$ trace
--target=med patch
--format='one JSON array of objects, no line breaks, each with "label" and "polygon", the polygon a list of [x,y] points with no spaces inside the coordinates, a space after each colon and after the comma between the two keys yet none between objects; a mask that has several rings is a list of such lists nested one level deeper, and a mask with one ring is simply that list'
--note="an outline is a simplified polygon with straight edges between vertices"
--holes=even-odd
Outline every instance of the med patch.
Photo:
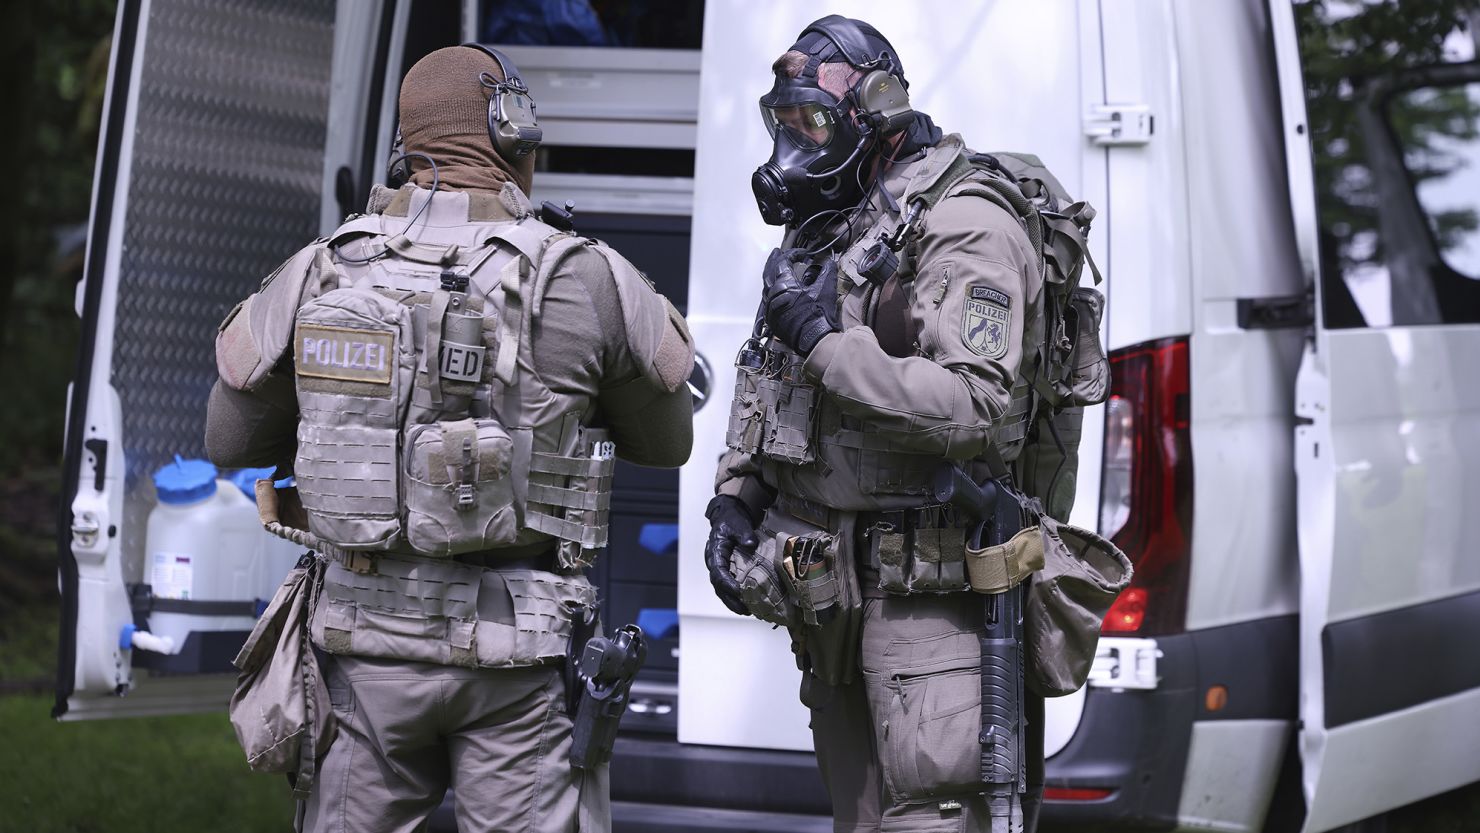
[{"label": "med patch", "polygon": [[962,325],[962,337],[964,342],[973,352],[990,359],[999,359],[1007,355],[1011,326],[1011,296],[989,287],[971,287],[963,312]]}]

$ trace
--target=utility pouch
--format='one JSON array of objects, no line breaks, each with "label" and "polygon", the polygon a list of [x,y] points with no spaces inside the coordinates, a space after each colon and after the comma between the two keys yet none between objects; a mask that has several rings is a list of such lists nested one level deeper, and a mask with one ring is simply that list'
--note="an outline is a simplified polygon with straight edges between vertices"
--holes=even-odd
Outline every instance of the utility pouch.
[{"label": "utility pouch", "polygon": [[737,363],[735,392],[726,435],[726,444],[730,449],[746,454],[753,454],[760,450],[766,419],[766,406],[760,395],[760,383],[764,377],[759,369]]},{"label": "utility pouch", "polygon": [[[942,652],[928,663],[891,669],[889,675],[866,674],[865,685],[876,726],[884,727],[878,742],[880,776],[894,804],[931,802],[981,792],[981,680],[978,655],[968,649],[976,636],[961,633],[958,638],[936,639]],[[950,650],[956,642],[962,650]]]},{"label": "utility pouch", "polygon": [[880,590],[897,594],[958,592],[968,588],[966,562],[968,529],[958,524],[952,509],[940,506],[886,513],[868,528],[866,536],[871,562],[877,564],[880,574]]},{"label": "utility pouch", "polygon": [[319,538],[343,549],[382,550],[394,547],[401,539],[398,454],[400,429],[416,371],[410,309],[373,291],[336,288],[306,303],[297,313],[294,341],[294,370],[300,411],[295,468],[297,487],[307,516],[309,531]]},{"label": "utility pouch", "polygon": [[[498,419],[468,419],[411,426],[405,435],[406,540],[419,553],[437,558],[512,544],[519,533],[519,503],[511,473],[516,469],[516,443]],[[529,452],[524,448],[525,470]]]},{"label": "utility pouch", "polygon": [[1031,526],[1019,531],[1005,543],[979,549],[967,548],[966,553],[966,566],[971,591],[987,594],[1002,593],[1016,586],[1033,573],[1043,568],[1045,562],[1044,541],[1048,533],[1040,526]]},{"label": "utility pouch", "polygon": [[812,441],[816,412],[816,387],[802,381],[800,365],[790,365],[778,378],[762,380],[763,398],[768,404],[766,423],[760,452],[771,459],[795,465],[805,465],[815,461],[815,449]]},{"label": "utility pouch", "polygon": [[760,530],[761,540],[753,554],[736,549],[730,561],[731,574],[740,586],[743,600],[751,613],[761,620],[777,625],[790,626],[795,618],[795,607],[782,584],[780,576],[778,539]]},{"label": "utility pouch", "polygon": [[1084,685],[1093,662],[1104,616],[1117,596],[1129,583],[1133,572],[1128,557],[1111,542],[1093,532],[1057,522],[1046,516],[1039,519],[1044,562],[1041,573],[1028,585],[1024,613],[1024,633],[1027,661],[1024,681],[1030,691],[1046,698],[1070,694]]},{"label": "utility pouch", "polygon": [[759,453],[780,462],[796,465],[811,464],[816,458],[814,437],[817,417],[817,389],[803,380],[800,363],[789,354],[761,350],[758,346],[747,345],[737,360],[736,388],[726,435],[726,446],[742,453]]},{"label": "utility pouch", "polygon": [[1066,521],[1072,508],[1077,488],[1078,452],[1081,440],[1084,411],[1082,407],[1069,407],[1060,410],[1039,414],[1035,440],[1024,444],[1015,464],[1018,471],[1023,493],[1041,496],[1047,514],[1061,522]]},{"label": "utility pouch", "polygon": [[250,768],[257,772],[295,772],[294,791],[306,795],[313,783],[317,758],[327,750],[335,734],[327,690],[308,640],[308,625],[322,573],[322,565],[309,553],[289,572],[233,662],[241,672],[229,705],[229,716]]},{"label": "utility pouch", "polygon": [[1068,308],[1065,312],[1065,328],[1073,344],[1066,370],[1068,375],[1064,383],[1067,393],[1063,406],[1083,406],[1099,404],[1107,398],[1109,390],[1109,363],[1100,341],[1099,333],[1105,298],[1099,291],[1089,287],[1076,287],[1070,295]]},{"label": "utility pouch", "polygon": [[861,624],[862,600],[852,539],[851,518],[834,533],[795,517],[779,507],[769,509],[760,526],[761,549],[771,552],[792,618],[789,624],[801,668],[831,687],[849,682],[856,674],[857,640]]}]

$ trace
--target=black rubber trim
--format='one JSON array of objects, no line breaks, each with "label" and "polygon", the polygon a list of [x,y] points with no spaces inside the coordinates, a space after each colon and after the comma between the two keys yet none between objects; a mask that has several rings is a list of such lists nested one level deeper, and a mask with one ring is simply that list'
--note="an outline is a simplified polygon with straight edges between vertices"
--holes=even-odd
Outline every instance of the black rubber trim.
[{"label": "black rubber trim", "polygon": [[256,601],[210,600],[150,598],[146,612],[177,613],[210,617],[249,617],[256,618],[258,606]]},{"label": "black rubber trim", "polygon": [[1236,319],[1238,327],[1247,330],[1257,330],[1305,328],[1314,324],[1314,297],[1308,294],[1293,296],[1250,298],[1236,298]]},{"label": "black rubber trim", "polygon": [[[1191,632],[1197,664],[1197,720],[1296,720],[1298,708],[1298,616],[1292,615],[1258,620]],[[1216,711],[1208,711],[1206,693],[1217,684],[1227,689],[1226,706]]]},{"label": "black rubber trim", "polygon": [[1049,787],[1112,789],[1109,798],[1092,802],[1045,802],[1042,813],[1044,825],[1056,831],[1169,830],[1175,827],[1198,698],[1193,637],[1184,634],[1156,638],[1163,655],[1157,666],[1162,678],[1158,689],[1148,691],[1089,688],[1079,726],[1068,746],[1046,761],[1045,784]]},{"label": "black rubber trim", "polygon": [[1480,591],[1326,625],[1322,633],[1323,671],[1326,727],[1331,728],[1379,716],[1480,687],[1480,662],[1473,661],[1475,637],[1480,633]]},{"label": "black rubber trim", "polygon": [[[399,0],[383,0],[371,72],[363,134],[363,149],[360,168],[361,174],[356,189],[358,193],[358,205],[363,206],[367,203],[371,187],[376,178],[376,166],[387,160],[375,158],[379,135],[381,111],[388,71],[387,66],[395,20],[395,13]],[[354,210],[364,210],[358,207],[350,207]]]},{"label": "black rubber trim", "polygon": [[87,421],[88,403],[108,250],[132,76],[141,4],[140,0],[123,0],[114,39],[116,53],[110,71],[111,84],[107,121],[100,138],[97,198],[93,205],[78,352],[67,425],[57,529],[58,568],[61,602],[56,679],[56,698],[52,711],[53,718],[60,718],[68,711],[68,701],[75,690],[75,677],[79,579],[76,559],[71,549],[72,505],[78,492]]},{"label": "black rubber trim", "polygon": [[250,634],[250,630],[213,631],[191,631],[174,654],[161,654],[142,651],[136,652],[133,661],[133,668],[148,670],[152,676],[217,674],[237,674],[238,670],[233,663]]},{"label": "black rubber trim", "polygon": [[711,808],[800,815],[831,815],[831,805],[812,753],[680,744],[671,738],[626,736],[617,738],[611,769],[611,799],[636,804]]},{"label": "black rubber trim", "polygon": [[834,829],[831,817],[826,815],[806,815],[771,812],[640,804],[614,801],[612,805],[612,833],[688,833],[692,831],[710,831],[714,833],[830,833]]},{"label": "black rubber trim", "polygon": [[[1089,689],[1077,732],[1066,747],[1046,762],[1047,786],[1111,789],[1109,798],[1092,802],[1045,802],[1043,817],[1056,831],[1169,830],[1176,826],[1193,724],[1199,721],[1252,720],[1296,720],[1298,705],[1298,617],[1292,614],[1156,638],[1163,655],[1157,665],[1162,680],[1154,691]],[[1227,688],[1226,705],[1216,711],[1207,710],[1207,690],[1216,684]]]}]

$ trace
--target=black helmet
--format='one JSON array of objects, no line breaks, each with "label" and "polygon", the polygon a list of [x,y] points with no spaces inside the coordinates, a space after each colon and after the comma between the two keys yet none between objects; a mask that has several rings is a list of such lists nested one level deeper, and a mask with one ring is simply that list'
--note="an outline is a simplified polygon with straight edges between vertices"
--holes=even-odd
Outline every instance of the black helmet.
[{"label": "black helmet", "polygon": [[[806,63],[795,76],[778,69],[774,86],[759,102],[764,123],[774,142],[773,155],[753,174],[752,185],[762,217],[768,224],[796,226],[821,214],[857,204],[864,197],[859,167],[881,137],[900,130],[912,120],[902,65],[891,44],[870,24],[831,14],[808,25],[789,50],[808,55]],[[818,85],[819,68],[826,63],[846,63],[866,72],[840,99]]]}]

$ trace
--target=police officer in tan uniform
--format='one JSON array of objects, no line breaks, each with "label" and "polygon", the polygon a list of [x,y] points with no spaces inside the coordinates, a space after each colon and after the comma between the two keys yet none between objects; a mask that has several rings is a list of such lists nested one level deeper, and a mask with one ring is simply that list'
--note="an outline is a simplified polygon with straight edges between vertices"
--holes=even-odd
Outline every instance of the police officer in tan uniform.
[{"label": "police officer in tan uniform", "polygon": [[[987,188],[992,174],[971,163],[959,136],[942,134],[927,115],[910,109],[900,57],[872,25],[834,15],[811,24],[773,66],[775,86],[760,102],[776,150],[752,181],[765,220],[787,227],[783,244],[767,259],[756,337],[742,350],[726,453],[719,467],[706,560],[716,593],[731,610],[788,626],[803,674],[802,700],[809,707],[819,765],[831,796],[837,831],[954,831],[990,829],[981,783],[979,638],[983,597],[969,592],[962,564],[967,521],[931,499],[931,477],[943,460],[958,462],[978,483],[1015,460],[1025,438],[1032,398],[1024,370],[1043,334],[1042,266],[1022,222]],[[1029,785],[1041,786],[1041,734]],[[1031,830],[1037,813],[1032,792],[1022,803]],[[1041,732],[1041,699],[1027,718]]]},{"label": "police officer in tan uniform", "polygon": [[595,590],[582,573],[605,545],[614,455],[645,466],[679,467],[691,447],[691,341],[681,316],[625,259],[603,245],[556,229],[536,217],[527,198],[540,134],[530,94],[507,59],[481,47],[452,47],[423,57],[403,80],[398,108],[411,181],[394,191],[378,187],[367,212],[294,255],[224,322],[216,349],[221,378],[211,393],[206,442],[213,461],[226,466],[276,465],[295,474],[301,509],[274,491],[262,496],[283,501],[268,527],[314,548],[323,566],[308,632],[323,661],[337,734],[322,760],[299,823],[311,831],[408,831],[418,829],[451,787],[461,830],[609,830],[607,764],[578,770],[567,758],[573,739],[563,671],[573,632],[594,617]]}]

